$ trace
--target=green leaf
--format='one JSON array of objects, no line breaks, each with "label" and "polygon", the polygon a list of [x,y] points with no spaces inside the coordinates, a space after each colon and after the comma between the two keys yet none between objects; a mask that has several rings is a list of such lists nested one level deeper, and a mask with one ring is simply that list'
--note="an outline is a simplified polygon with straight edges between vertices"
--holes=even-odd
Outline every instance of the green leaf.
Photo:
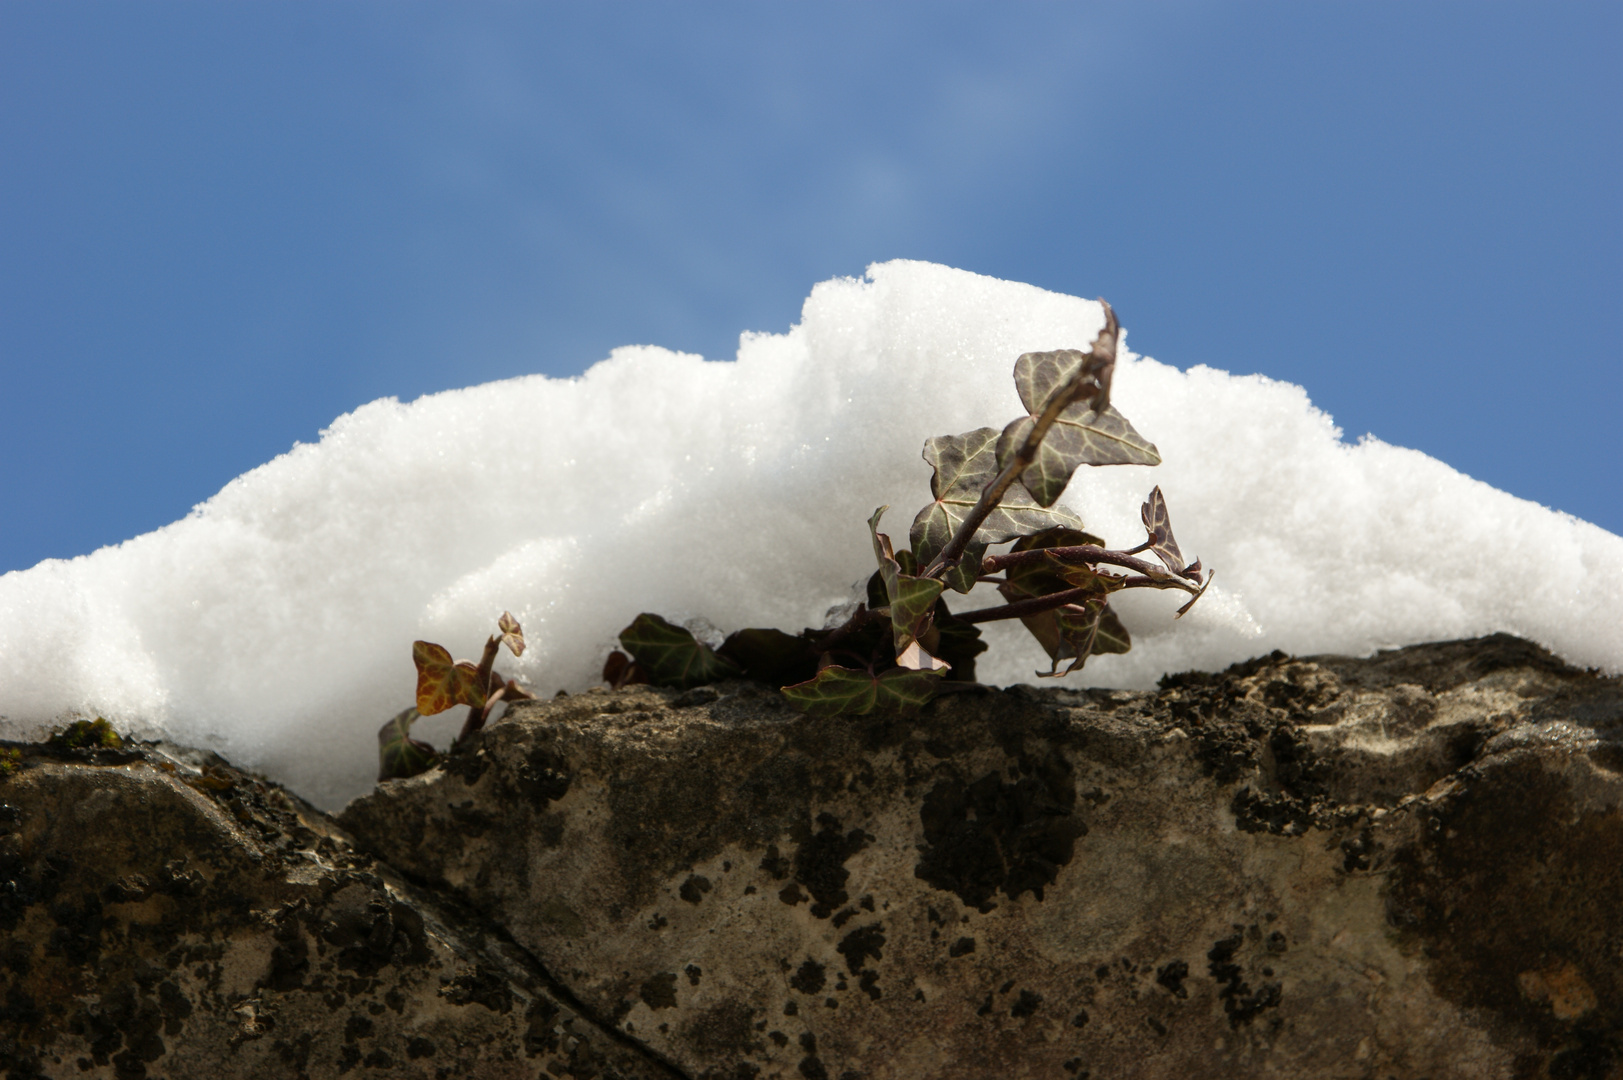
[{"label": "green leaf", "polygon": [[[999,473],[997,449],[999,434],[994,428],[982,428],[959,435],[933,437],[924,444],[923,458],[934,470],[930,487],[935,500],[920,511],[909,530],[912,550],[917,565],[927,566],[952,538],[986,487]],[[1068,508],[1039,506],[1022,486],[1011,486],[999,505],[982,521],[958,566],[947,576],[947,585],[965,594],[974,586],[985,547],[1054,526],[1080,527],[1081,522]]]},{"label": "green leaf", "polygon": [[379,782],[391,779],[406,778],[425,772],[437,763],[439,756],[433,746],[410,736],[411,727],[422,714],[414,707],[402,711],[385,723],[378,731],[379,754],[380,767],[378,777]]},{"label": "green leaf", "polygon": [[[1155,447],[1141,436],[1121,414],[1111,407],[1101,414],[1074,406],[1064,412],[1049,430],[1032,463],[1021,476],[1021,484],[1039,506],[1051,506],[1064,491],[1076,469],[1082,465],[1140,464],[1157,466],[1161,459]],[[1000,464],[1007,462],[1024,441],[1035,422],[1035,414],[1016,420],[1006,427],[997,445],[997,454]]]},{"label": "green leaf", "polygon": [[695,638],[689,631],[653,614],[643,613],[619,634],[619,641],[654,685],[685,689],[739,675],[738,669]]},{"label": "green leaf", "polygon": [[784,695],[802,710],[815,715],[865,715],[872,712],[907,712],[919,708],[939,692],[941,675],[899,668],[893,668],[878,675],[862,670],[830,665],[821,670],[813,679],[783,688]]},{"label": "green leaf", "polygon": [[1141,519],[1148,535],[1152,550],[1172,573],[1181,573],[1185,565],[1177,543],[1173,535],[1166,504],[1160,488],[1156,486],[1141,507]]},{"label": "green leaf", "polygon": [[935,605],[944,587],[940,579],[920,577],[905,573],[893,550],[889,536],[878,532],[878,524],[887,507],[880,507],[868,521],[891,616],[895,651],[900,656],[910,644],[920,640],[928,633]]},{"label": "green leaf", "polygon": [[751,628],[738,631],[730,635],[717,651],[717,657],[738,667],[743,677],[778,686],[805,681],[815,676],[818,655],[812,643],[805,635],[790,635],[780,630]]},{"label": "green leaf", "polygon": [[1040,506],[1053,505],[1079,465],[1136,464],[1156,465],[1161,461],[1157,449],[1134,430],[1129,422],[1108,403],[1115,351],[1114,337],[1108,325],[1092,351],[1065,350],[1023,354],[1016,362],[1013,380],[1029,415],[1007,425],[998,441],[996,454],[1000,469],[1006,465],[1024,442],[1038,418],[1056,399],[1069,401],[1047,433],[1033,462],[1021,476],[1022,484]]},{"label": "green leaf", "polygon": [[1093,655],[1128,653],[1131,648],[1130,635],[1112,608],[1107,603],[1102,612],[1095,640],[1091,651]]}]

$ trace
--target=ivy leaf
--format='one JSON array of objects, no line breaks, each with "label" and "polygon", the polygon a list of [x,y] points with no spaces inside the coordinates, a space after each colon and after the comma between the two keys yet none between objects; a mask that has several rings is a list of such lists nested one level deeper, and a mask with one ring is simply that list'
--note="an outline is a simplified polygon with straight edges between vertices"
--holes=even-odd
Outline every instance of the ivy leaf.
[{"label": "ivy leaf", "polygon": [[467,705],[479,710],[485,705],[486,691],[479,683],[477,666],[467,661],[453,661],[449,652],[440,645],[420,640],[413,644],[413,658],[418,671],[417,710],[423,715],[433,715],[458,704]]},{"label": "ivy leaf", "polygon": [[[1154,445],[1145,440],[1113,406],[1098,414],[1075,405],[1063,412],[1050,429],[1039,447],[1034,461],[1021,476],[1021,484],[1039,506],[1051,506],[1063,492],[1076,468],[1083,464],[1094,465],[1130,464],[1158,465],[1161,459]],[[1035,422],[1035,414],[1015,420],[1005,428],[996,447],[999,463],[1006,463],[1024,441]]]},{"label": "ivy leaf", "polygon": [[[1095,591],[1084,609],[1075,605],[1023,617],[1021,621],[1054,662],[1049,676],[1059,675],[1058,665],[1065,660],[1076,661],[1065,673],[1080,667],[1088,655],[1099,652],[1126,652],[1131,640],[1105,601],[1106,595],[1122,587],[1122,578],[1100,572],[1088,565],[1063,563],[1051,556],[1046,562],[1011,565],[998,591],[1010,602],[1088,586]],[[1102,546],[1100,539],[1076,530],[1057,528],[1019,540],[1010,551],[1059,548],[1090,544]],[[1108,618],[1098,617],[1101,610],[1109,613]]]},{"label": "ivy leaf", "polygon": [[1156,486],[1141,507],[1141,519],[1148,535],[1152,549],[1159,559],[1175,574],[1182,574],[1184,567],[1183,558],[1173,534],[1165,501],[1160,488]]},{"label": "ivy leaf", "polygon": [[[1044,595],[1077,587],[1083,582],[1072,582],[1064,575],[1069,566],[1052,561],[1019,564],[1009,567],[1005,574],[1006,581],[999,585],[999,592],[1009,601]],[[1021,538],[1010,549],[1010,553],[1034,550],[1087,545],[1103,546],[1103,540],[1079,529],[1060,526],[1043,530]]]},{"label": "ivy leaf", "polygon": [[378,732],[380,768],[377,781],[415,776],[426,771],[438,762],[439,755],[433,746],[410,736],[411,727],[421,714],[417,708],[409,708],[399,713],[383,725]]},{"label": "ivy leaf", "polygon": [[1066,350],[1023,354],[1016,362],[1013,380],[1029,415],[1007,425],[997,444],[998,467],[1004,467],[1028,436],[1038,416],[1059,399],[1069,401],[1047,433],[1032,464],[1022,473],[1022,484],[1040,506],[1051,506],[1063,491],[1078,465],[1160,464],[1159,454],[1109,402],[1110,377],[1114,367],[1115,344],[1113,331],[1108,325],[1091,351]]},{"label": "ivy leaf", "polygon": [[933,654],[952,666],[945,678],[954,682],[975,683],[975,658],[989,647],[982,639],[980,628],[976,624],[964,622],[953,617],[944,600],[938,600],[932,632],[925,642]]},{"label": "ivy leaf", "polygon": [[[998,474],[998,431],[988,427],[954,436],[940,436],[926,440],[922,456],[934,471],[930,487],[935,500],[920,511],[910,528],[910,540],[916,564],[926,566],[945,547],[978,500],[982,491]],[[1010,487],[1000,504],[983,521],[957,567],[950,572],[945,583],[963,594],[973,588],[986,547],[1049,527],[1061,525],[1080,527],[1081,521],[1065,507],[1040,507],[1023,487]]]},{"label": "ivy leaf", "polygon": [[928,632],[936,603],[944,587],[941,580],[915,576],[906,572],[894,553],[889,536],[878,532],[878,524],[887,507],[879,507],[868,522],[891,616],[895,651],[899,655]]},{"label": "ivy leaf", "polygon": [[814,715],[864,715],[876,711],[908,712],[919,708],[938,693],[942,676],[934,673],[892,667],[878,676],[863,670],[834,665],[824,668],[811,680],[785,687],[781,690],[788,699],[803,710]]},{"label": "ivy leaf", "polygon": [[627,654],[618,650],[613,650],[606,659],[602,674],[602,680],[615,690],[630,684],[645,684],[649,682],[647,675]]},{"label": "ivy leaf", "polygon": [[[1084,605],[1070,605],[1047,614],[1055,616],[1052,627],[1056,639],[1051,647],[1046,641],[1045,648],[1049,653],[1052,661],[1050,672],[1036,672],[1039,677],[1062,677],[1082,668],[1090,655],[1127,652],[1130,648],[1130,637],[1113,610],[1101,599],[1091,599]],[[1073,661],[1065,671],[1059,671],[1059,664],[1067,659]]]},{"label": "ivy leaf", "polygon": [[739,675],[738,669],[695,638],[689,631],[653,614],[643,613],[619,634],[619,641],[654,685],[685,689]]},{"label": "ivy leaf", "polygon": [[501,640],[507,646],[514,656],[522,656],[526,646],[521,627],[517,620],[509,613],[504,611],[498,622],[498,626],[502,635]]},{"label": "ivy leaf", "polygon": [[1094,643],[1091,651],[1093,655],[1128,653],[1132,647],[1130,635],[1113,609],[1107,603],[1101,614]]},{"label": "ivy leaf", "polygon": [[744,677],[778,686],[800,682],[811,678],[816,674],[817,654],[807,637],[788,634],[780,630],[752,628],[738,631],[728,636],[715,655],[736,666]]}]

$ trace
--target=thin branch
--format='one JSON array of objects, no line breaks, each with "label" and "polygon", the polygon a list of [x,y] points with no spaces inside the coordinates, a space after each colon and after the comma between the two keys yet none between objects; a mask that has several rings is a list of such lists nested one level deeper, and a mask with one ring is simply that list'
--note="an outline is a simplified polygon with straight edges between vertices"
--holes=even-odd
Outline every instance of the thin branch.
[{"label": "thin branch", "polygon": [[1165,577],[1184,580],[1199,581],[1198,577],[1190,577],[1180,574],[1174,575],[1158,564],[1136,558],[1129,552],[1112,551],[1093,545],[1078,545],[1065,547],[1041,548],[984,557],[982,569],[989,574],[1014,566],[1045,562],[1052,558],[1069,564],[1087,564],[1104,563],[1133,569],[1148,577]]},{"label": "thin branch", "polygon": [[[1035,460],[1038,451],[1049,430],[1065,410],[1092,390],[1097,394],[1081,376],[1088,369],[1085,364],[1070,381],[1053,395],[1007,466],[985,488],[948,543],[922,572],[921,577],[937,577],[957,563],[986,517],[999,506],[1005,493]],[[1107,322],[1091,346],[1094,356],[1114,366],[1119,325],[1111,306],[1101,299]]]},{"label": "thin branch", "polygon": [[[1077,588],[1011,602],[1003,605],[953,614],[954,619],[962,622],[977,623],[1030,616],[1065,606],[1071,603],[1102,595],[1096,586],[1084,586]],[[1137,576],[1121,579],[1120,589],[1139,588],[1176,589],[1198,594],[1197,590],[1161,571],[1156,577]]]}]

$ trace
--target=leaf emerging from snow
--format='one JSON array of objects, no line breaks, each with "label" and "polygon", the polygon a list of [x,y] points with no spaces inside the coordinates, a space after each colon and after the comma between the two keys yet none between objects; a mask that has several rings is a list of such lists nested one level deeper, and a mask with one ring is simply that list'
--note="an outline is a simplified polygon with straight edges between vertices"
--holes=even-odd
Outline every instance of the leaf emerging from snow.
[{"label": "leaf emerging from snow", "polygon": [[657,685],[685,689],[739,675],[738,669],[695,638],[691,632],[656,615],[643,613],[619,634],[620,643],[651,682]]}]

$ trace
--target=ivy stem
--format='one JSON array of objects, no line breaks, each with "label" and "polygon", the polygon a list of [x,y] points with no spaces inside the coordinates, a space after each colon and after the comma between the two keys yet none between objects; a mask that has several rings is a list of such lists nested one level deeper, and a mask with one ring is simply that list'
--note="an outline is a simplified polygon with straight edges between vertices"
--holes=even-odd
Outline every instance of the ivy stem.
[{"label": "ivy stem", "polygon": [[993,574],[1009,567],[1047,562],[1052,559],[1069,564],[1089,564],[1104,563],[1133,569],[1150,578],[1162,577],[1198,581],[1198,577],[1187,577],[1181,574],[1173,575],[1158,564],[1134,557],[1131,552],[1114,551],[1093,545],[1079,545],[1066,547],[1039,548],[988,556],[983,559],[982,566],[984,573]]},{"label": "ivy stem", "polygon": [[[954,620],[970,623],[978,623],[1031,616],[1103,595],[1097,586],[1083,586],[1077,588],[1011,602],[1003,605],[953,614]],[[1141,576],[1122,579],[1120,588],[1138,588],[1179,589],[1189,592],[1197,592],[1193,588],[1161,571],[1156,577]]]},{"label": "ivy stem", "polygon": [[[939,552],[920,576],[938,578],[958,562],[982,523],[1000,504],[1005,493],[1033,462],[1042,443],[1052,426],[1063,412],[1091,390],[1082,374],[1089,369],[1084,365],[1069,382],[1053,394],[1007,466],[987,485],[946,546]],[[1093,356],[1108,366],[1114,366],[1119,326],[1115,315],[1109,304],[1101,299],[1107,323],[1091,345]]]}]

